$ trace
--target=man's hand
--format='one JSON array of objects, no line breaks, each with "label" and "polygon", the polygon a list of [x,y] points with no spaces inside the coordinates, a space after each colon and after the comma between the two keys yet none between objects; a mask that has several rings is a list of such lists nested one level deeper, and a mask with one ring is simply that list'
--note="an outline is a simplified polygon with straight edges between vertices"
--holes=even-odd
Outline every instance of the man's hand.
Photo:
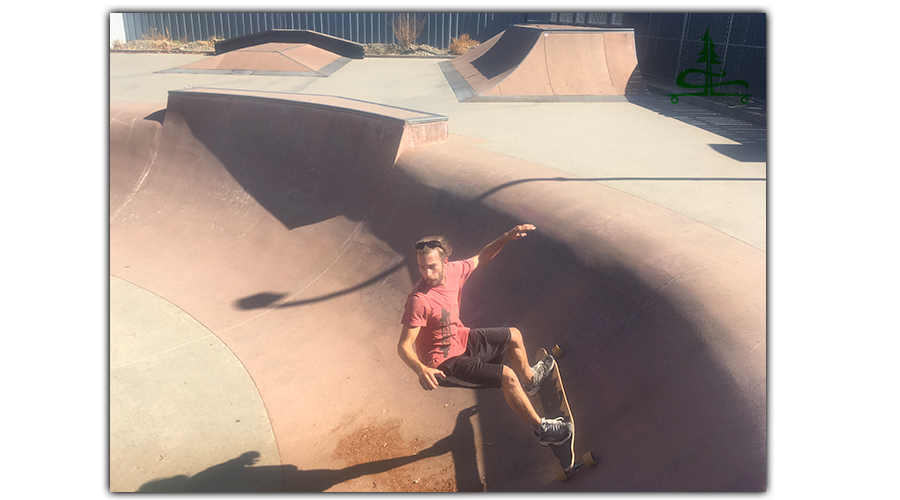
[{"label": "man's hand", "polygon": [[400,340],[398,344],[398,353],[401,358],[414,372],[418,374],[418,380],[423,389],[430,391],[435,389],[439,386],[437,376],[445,378],[445,374],[441,371],[437,369],[428,367],[419,360],[414,347],[415,341],[420,332],[421,327],[414,327],[404,324],[402,328]]},{"label": "man's hand", "polygon": [[441,371],[434,368],[424,367],[419,374],[419,381],[422,388],[429,391],[435,389],[439,386],[437,378],[439,376],[445,379],[445,374]]},{"label": "man's hand", "polygon": [[536,226],[529,224],[521,224],[523,225],[518,225],[506,233],[506,236],[511,240],[516,240],[526,237],[528,231],[532,231],[536,230]]},{"label": "man's hand", "polygon": [[507,242],[524,238],[531,231],[536,230],[536,226],[529,224],[518,225],[505,233],[482,249],[480,253],[473,258],[473,269],[490,262],[503,247]]}]

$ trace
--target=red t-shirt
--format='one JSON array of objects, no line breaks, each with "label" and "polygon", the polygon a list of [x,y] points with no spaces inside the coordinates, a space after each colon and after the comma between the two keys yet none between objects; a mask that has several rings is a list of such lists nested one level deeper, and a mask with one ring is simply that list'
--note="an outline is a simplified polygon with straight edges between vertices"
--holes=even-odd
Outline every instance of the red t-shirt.
[{"label": "red t-shirt", "polygon": [[445,284],[432,288],[424,280],[420,280],[408,296],[402,320],[403,324],[421,328],[416,341],[416,352],[421,362],[433,369],[447,359],[464,353],[468,337],[469,329],[463,325],[459,317],[461,289],[474,268],[473,258],[462,261],[449,262],[445,268]]}]

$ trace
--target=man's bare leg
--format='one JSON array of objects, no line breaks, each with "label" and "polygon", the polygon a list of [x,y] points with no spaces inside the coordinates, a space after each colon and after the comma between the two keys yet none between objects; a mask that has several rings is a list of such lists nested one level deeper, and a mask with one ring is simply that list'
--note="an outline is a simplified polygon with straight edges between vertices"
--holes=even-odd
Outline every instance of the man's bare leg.
[{"label": "man's bare leg", "polygon": [[572,437],[572,424],[564,422],[562,418],[550,420],[542,420],[533,407],[513,369],[504,365],[503,367],[501,387],[508,404],[518,415],[532,426],[541,444],[547,445],[562,444]]},{"label": "man's bare leg", "polygon": [[529,363],[522,335],[518,328],[509,327],[511,337],[507,352],[509,358],[512,366],[516,373],[526,385],[533,383],[533,371]]},{"label": "man's bare leg", "polygon": [[501,388],[508,404],[519,416],[537,430],[540,430],[541,419],[534,409],[534,408],[522,387],[520,382],[514,371],[507,366],[503,366],[503,375]]}]

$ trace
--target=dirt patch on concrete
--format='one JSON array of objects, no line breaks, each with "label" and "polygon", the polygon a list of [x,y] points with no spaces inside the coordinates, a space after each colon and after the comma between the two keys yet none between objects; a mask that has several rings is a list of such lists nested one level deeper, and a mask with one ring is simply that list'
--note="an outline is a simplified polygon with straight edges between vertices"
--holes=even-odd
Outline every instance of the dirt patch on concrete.
[{"label": "dirt patch on concrete", "polygon": [[439,443],[428,448],[416,438],[409,442],[405,442],[398,431],[401,424],[401,420],[379,421],[372,420],[351,432],[340,439],[333,454],[334,458],[345,460],[349,469],[358,469],[359,477],[346,484],[355,491],[400,492],[458,492],[450,449]]}]

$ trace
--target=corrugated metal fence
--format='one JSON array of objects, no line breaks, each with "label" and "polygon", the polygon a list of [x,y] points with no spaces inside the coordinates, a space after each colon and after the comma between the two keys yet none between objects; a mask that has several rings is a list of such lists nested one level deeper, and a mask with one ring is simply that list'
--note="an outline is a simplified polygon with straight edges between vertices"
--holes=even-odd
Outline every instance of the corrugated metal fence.
[{"label": "corrugated metal fence", "polygon": [[766,33],[766,13],[641,13],[637,14],[625,14],[624,25],[635,29],[636,49],[642,74],[673,82],[684,69],[699,68],[698,57],[704,45],[703,38],[707,30],[715,46],[714,50],[721,64],[714,70],[727,72],[727,79],[741,79],[749,82],[749,90],[755,100],[766,101],[767,42]]},{"label": "corrugated metal fence", "polygon": [[[707,29],[716,46],[716,53],[729,77],[746,80],[755,99],[766,101],[766,13],[417,13],[417,18],[426,20],[418,42],[446,50],[454,39],[465,33],[482,43],[507,28],[510,24],[535,23],[602,27],[634,28],[638,60],[642,74],[673,83],[683,69],[697,67],[698,54],[703,48],[702,39]],[[212,38],[229,39],[275,29],[306,29],[361,43],[397,43],[391,23],[395,17],[414,15],[395,13],[124,13],[123,18],[127,41],[162,35],[174,40],[193,41]]]},{"label": "corrugated metal fence", "polygon": [[413,14],[364,12],[366,13],[125,13],[123,17],[127,41],[161,35],[173,40],[180,40],[188,42],[213,38],[229,39],[275,29],[307,29],[359,43],[397,43],[391,24],[394,17],[415,15],[419,19],[426,19],[423,31],[417,42],[441,49],[448,48],[453,39],[465,33],[479,41],[484,41],[506,29],[508,25],[526,22],[526,13],[423,13]]},{"label": "corrugated metal fence", "polygon": [[634,13],[614,14],[592,13],[551,13],[527,14],[527,21],[533,23],[633,28],[638,59],[642,75],[674,83],[681,72],[690,68],[698,68],[698,55],[703,48],[703,38],[707,29],[715,47],[714,51],[722,65],[716,67],[716,71],[726,71],[729,79],[741,79],[747,81],[754,100],[766,101],[766,44],[766,13]]}]

